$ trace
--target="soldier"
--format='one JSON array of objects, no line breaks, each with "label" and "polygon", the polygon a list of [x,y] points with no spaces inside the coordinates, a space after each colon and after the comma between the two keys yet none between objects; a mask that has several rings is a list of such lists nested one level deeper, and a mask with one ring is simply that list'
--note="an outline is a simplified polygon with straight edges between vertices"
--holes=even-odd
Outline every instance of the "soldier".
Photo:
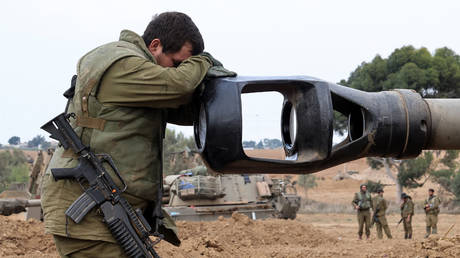
[{"label": "soldier", "polygon": [[359,226],[359,232],[358,230],[359,239],[362,239],[363,231],[363,227],[365,223],[366,237],[368,239],[370,235],[370,227],[371,219],[370,210],[372,207],[372,199],[370,193],[367,192],[367,186],[363,183],[360,187],[360,192],[354,194],[354,198],[352,202],[353,207],[357,210],[357,215]]},{"label": "soldier", "polygon": [[382,227],[388,239],[392,238],[391,232],[386,219],[385,214],[385,213],[387,209],[387,202],[383,197],[384,190],[381,188],[377,190],[378,195],[373,199],[373,203],[374,213],[373,219],[376,225],[377,232],[377,236],[380,240],[381,239],[383,238]]},{"label": "soldier", "polygon": [[428,191],[429,197],[425,200],[424,205],[425,203],[424,208],[426,215],[426,231],[425,238],[426,238],[431,234],[437,234],[437,227],[438,215],[440,211],[439,207],[440,201],[440,199],[435,195],[434,194],[434,189],[429,189]]},{"label": "soldier", "polygon": [[411,239],[412,237],[412,225],[411,227],[412,218],[414,214],[414,205],[412,201],[411,197],[404,193],[402,193],[401,196],[402,201],[401,206],[401,217],[404,226],[405,234],[405,239]]},{"label": "soldier", "polygon": [[[149,215],[156,204],[162,175],[162,144],[167,122],[185,125],[189,125],[193,123],[192,97],[195,90],[212,68],[222,64],[204,52],[204,43],[198,28],[186,14],[175,12],[166,12],[155,16],[147,27],[142,37],[134,32],[127,30],[121,32],[119,41],[103,45],[89,52],[80,59],[77,66],[77,75],[73,89],[65,92],[69,99],[67,112],[75,114],[76,120],[72,120],[72,125],[84,144],[90,147],[96,153],[106,153],[110,155],[129,187],[123,195],[130,202],[134,209],[139,208]],[[50,172],[50,168],[71,168],[77,165],[76,156],[58,147],[45,174],[42,198],[42,204],[45,220],[45,231],[53,235],[59,254],[64,257],[122,257],[127,256],[112,235],[97,209],[92,209],[78,225],[65,215],[65,211],[83,192],[77,181],[67,179],[55,181]],[[174,223],[167,213],[163,211],[164,219],[158,230],[165,236],[165,240],[176,245],[180,244]]]}]

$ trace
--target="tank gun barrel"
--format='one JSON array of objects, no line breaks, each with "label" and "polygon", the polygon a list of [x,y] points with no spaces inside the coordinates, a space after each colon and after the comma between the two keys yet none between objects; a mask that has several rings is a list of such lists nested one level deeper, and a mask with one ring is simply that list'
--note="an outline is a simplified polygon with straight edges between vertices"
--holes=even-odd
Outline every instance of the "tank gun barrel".
[{"label": "tank gun barrel", "polygon": [[[223,173],[237,173],[243,171],[247,173],[313,173],[346,162],[365,157],[393,157],[399,159],[415,158],[425,149],[460,149],[460,99],[424,99],[413,90],[402,89],[378,92],[366,92],[323,81],[312,77],[240,77],[215,79],[209,82],[202,95],[200,111],[195,123],[195,139],[200,152],[207,165],[216,171]],[[250,157],[245,154],[242,145],[242,117],[241,94],[274,91],[283,95],[284,99],[281,109],[281,131],[285,160],[276,160]],[[333,134],[334,110],[348,118],[347,130],[348,134],[345,140],[338,144],[333,145],[332,138]]]},{"label": "tank gun barrel", "polygon": [[14,198],[6,198],[4,199],[0,199],[0,215],[9,216],[9,215],[18,213],[26,211],[27,206],[28,207],[40,207],[41,205],[41,200],[39,199],[33,199],[29,200]]},{"label": "tank gun barrel", "polygon": [[425,99],[430,111],[431,119],[431,129],[429,138],[425,149],[439,150],[450,149],[460,149],[460,99]]}]

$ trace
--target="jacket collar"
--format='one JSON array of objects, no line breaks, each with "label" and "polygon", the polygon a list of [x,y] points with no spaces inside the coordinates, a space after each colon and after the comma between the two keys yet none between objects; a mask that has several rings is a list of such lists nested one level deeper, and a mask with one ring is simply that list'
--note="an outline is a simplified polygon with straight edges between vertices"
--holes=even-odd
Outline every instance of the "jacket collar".
[{"label": "jacket collar", "polygon": [[145,44],[145,43],[141,36],[140,36],[134,32],[129,30],[125,30],[121,31],[119,40],[131,43],[135,45],[143,51],[147,58],[151,61],[156,64],[157,63],[154,57],[150,52]]}]

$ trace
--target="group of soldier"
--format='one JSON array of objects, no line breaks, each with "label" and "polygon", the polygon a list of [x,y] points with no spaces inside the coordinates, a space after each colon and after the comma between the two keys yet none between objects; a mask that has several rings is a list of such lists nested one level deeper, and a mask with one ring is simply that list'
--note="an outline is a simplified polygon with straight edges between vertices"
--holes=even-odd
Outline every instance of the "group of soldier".
[{"label": "group of soldier", "polygon": [[[384,190],[381,188],[377,190],[377,196],[373,197],[371,195],[367,189],[367,185],[361,184],[359,192],[355,193],[352,204],[357,213],[359,226],[358,235],[361,240],[363,236],[363,228],[365,228],[366,238],[370,238],[370,229],[373,224],[376,224],[377,236],[380,240],[383,238],[383,230],[388,238],[392,239],[391,231],[388,225],[385,215],[388,206],[387,202],[383,197]],[[432,234],[437,234],[437,224],[439,211],[440,199],[435,195],[433,189],[428,189],[428,197],[424,203],[424,208],[426,216],[426,230],[425,239]],[[411,197],[405,193],[401,193],[401,200],[400,208],[401,212],[401,219],[398,224],[402,222],[403,224],[405,233],[404,238],[407,239],[412,239],[412,220],[414,213],[414,204]],[[373,210],[373,214],[371,218],[371,208]]]}]

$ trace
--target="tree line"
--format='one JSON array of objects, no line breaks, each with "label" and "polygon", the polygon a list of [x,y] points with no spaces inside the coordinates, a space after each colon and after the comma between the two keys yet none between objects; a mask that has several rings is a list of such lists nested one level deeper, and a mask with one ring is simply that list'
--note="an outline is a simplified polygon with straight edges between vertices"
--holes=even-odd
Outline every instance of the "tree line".
[{"label": "tree line", "polygon": [[[29,148],[40,148],[45,150],[51,147],[52,143],[48,141],[47,142],[45,137],[41,135],[38,135],[26,142],[25,146]],[[21,138],[18,136],[13,136],[9,138],[8,143],[10,145],[17,146],[21,144]]]}]

